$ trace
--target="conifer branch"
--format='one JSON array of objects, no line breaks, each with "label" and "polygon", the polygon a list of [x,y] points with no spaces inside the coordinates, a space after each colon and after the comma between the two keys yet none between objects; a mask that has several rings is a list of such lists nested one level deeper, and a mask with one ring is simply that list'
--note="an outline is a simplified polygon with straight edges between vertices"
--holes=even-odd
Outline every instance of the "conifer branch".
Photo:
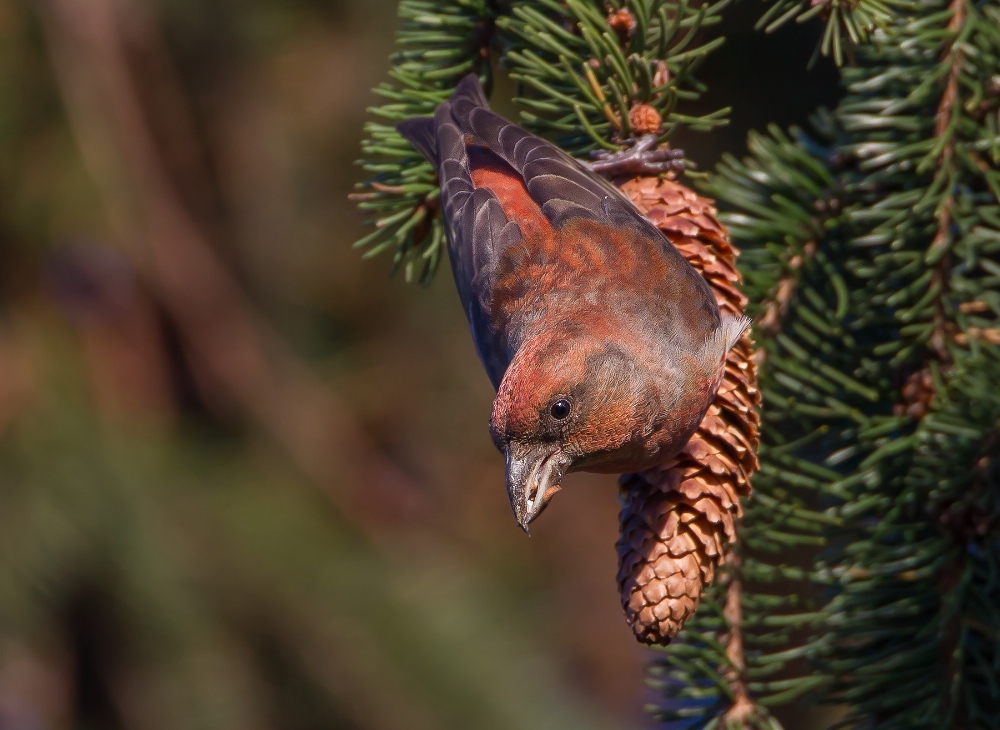
[{"label": "conifer branch", "polygon": [[[954,198],[952,185],[948,185],[948,180],[955,176],[954,163],[955,145],[954,132],[956,103],[960,103],[959,86],[963,57],[959,34],[965,22],[965,0],[952,0],[948,9],[952,14],[947,29],[953,37],[944,54],[946,60],[951,59],[941,99],[935,113],[935,137],[945,141],[936,164],[936,176],[945,179],[945,193],[937,209],[937,230],[930,246],[930,252],[949,247],[953,217]],[[930,344],[938,359],[945,365],[950,361],[946,345],[948,336],[947,315],[944,304],[947,293],[947,285],[950,266],[950,255],[941,255],[932,284],[939,289],[936,305],[934,329],[930,338]]]},{"label": "conifer branch", "polygon": [[448,98],[460,79],[470,73],[477,73],[489,89],[491,73],[491,51],[495,42],[496,5],[490,0],[400,0],[398,13],[401,21],[390,79],[373,90],[387,102],[370,110],[374,119],[366,124],[360,164],[369,176],[351,197],[361,210],[372,216],[373,231],[354,244],[369,257],[391,250],[393,272],[403,269],[407,281],[430,282],[444,254],[444,232],[438,213],[439,192],[435,172],[394,128],[396,123],[409,117],[431,115],[436,106]]},{"label": "conifer branch", "polygon": [[[927,507],[932,482],[945,502],[969,489],[970,463],[992,475],[999,459],[982,455],[999,423],[989,397],[972,409],[967,398],[980,391],[995,366],[989,342],[1000,311],[994,262],[1000,254],[996,154],[989,165],[978,157],[997,132],[982,120],[995,110],[988,81],[1000,68],[996,5],[914,2],[909,15],[894,17],[857,52],[857,65],[843,70],[848,93],[832,116],[817,118],[818,141],[801,136],[754,146],[751,160],[722,166],[713,191],[737,209],[726,218],[745,244],[750,296],[771,292],[774,327],[762,329],[767,356],[762,373],[766,403],[762,469],[745,520],[746,607],[762,599],[769,576],[789,572],[781,565],[766,511],[797,491],[809,506],[821,499],[832,506],[806,523],[797,517],[801,538],[837,536],[826,556],[815,556],[810,579],[833,590],[831,600],[787,618],[802,634],[775,638],[777,667],[792,658],[807,658],[812,667],[799,678],[751,683],[758,696],[777,703],[810,691],[852,706],[846,728],[981,727],[996,709],[997,695],[973,678],[985,662],[997,661],[997,641],[988,641],[995,617],[975,616],[984,633],[970,634],[966,606],[988,598],[972,577],[994,563],[971,544],[998,539],[991,526],[948,533],[969,514],[958,507],[948,528]],[[796,194],[789,177],[805,169],[817,170],[840,210],[828,218],[816,217],[825,194],[801,184]],[[748,677],[764,677],[768,658],[748,653]],[[998,507],[980,496],[978,502],[991,521]],[[812,255],[800,259],[805,241],[815,245]],[[757,617],[751,607],[744,624],[752,628]],[[970,650],[981,664],[969,664]]]},{"label": "conifer branch", "polygon": [[[510,15],[497,21],[506,42],[504,62],[519,85],[518,103],[523,107],[522,117],[528,127],[537,133],[557,135],[562,146],[579,155],[595,149],[620,149],[625,142],[643,133],[656,133],[659,143],[668,140],[681,126],[706,131],[726,123],[727,108],[698,118],[683,114],[677,109],[679,101],[697,98],[703,89],[693,75],[705,57],[721,43],[721,38],[701,40],[700,31],[719,22],[727,0],[696,6],[678,0],[623,0],[607,7],[590,0],[516,2]],[[637,110],[646,115],[655,115],[656,123],[636,129]]]},{"label": "conifer branch", "polygon": [[773,0],[768,9],[758,21],[756,27],[770,33],[777,30],[793,20],[803,22],[818,17],[827,24],[816,51],[825,56],[832,55],[837,65],[841,65],[853,47],[867,43],[875,31],[886,26],[892,18],[893,14],[906,6],[906,0]]}]

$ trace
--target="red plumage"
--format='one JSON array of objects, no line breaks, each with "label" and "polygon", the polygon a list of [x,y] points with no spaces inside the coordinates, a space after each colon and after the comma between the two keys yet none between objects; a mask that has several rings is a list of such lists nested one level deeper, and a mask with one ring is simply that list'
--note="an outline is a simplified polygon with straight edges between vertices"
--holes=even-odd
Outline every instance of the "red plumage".
[{"label": "red plumage", "polygon": [[489,111],[477,79],[469,75],[432,117],[401,122],[399,129],[438,169],[453,273],[480,357],[497,391],[489,426],[495,443],[507,458],[507,489],[518,522],[524,527],[541,512],[568,471],[634,472],[664,463],[677,454],[693,433],[719,386],[725,354],[748,325],[745,319],[721,315],[708,285],[656,228],[612,185],[549,143]]}]

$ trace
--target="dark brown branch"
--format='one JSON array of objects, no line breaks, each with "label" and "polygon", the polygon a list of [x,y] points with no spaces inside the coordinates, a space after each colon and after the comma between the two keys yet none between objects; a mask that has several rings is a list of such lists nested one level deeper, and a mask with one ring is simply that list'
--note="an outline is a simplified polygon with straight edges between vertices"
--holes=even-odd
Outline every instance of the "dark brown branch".
[{"label": "dark brown branch", "polygon": [[[947,29],[955,35],[945,54],[950,56],[950,66],[943,93],[935,113],[935,138],[947,140],[943,147],[937,165],[938,175],[951,175],[954,167],[955,144],[953,122],[959,90],[959,82],[963,60],[961,50],[956,48],[957,36],[965,21],[965,0],[953,0],[950,4],[952,16]],[[950,256],[944,255],[940,260],[936,268],[933,281],[939,288],[935,316],[935,324],[931,340],[931,344],[940,360],[947,363],[950,359],[947,349],[949,323],[944,307],[944,303],[950,269]],[[938,211],[937,229],[930,247],[932,251],[949,245],[953,220],[954,195],[950,184]]]},{"label": "dark brown branch", "polygon": [[[934,115],[934,138],[946,139],[936,165],[936,175],[951,176],[954,172],[955,143],[953,125],[958,102],[960,74],[963,60],[961,50],[956,47],[958,35],[965,21],[966,13],[965,0],[951,0],[950,7],[952,14],[948,26],[953,38],[944,53],[944,59],[951,58],[943,92]],[[931,286],[937,288],[932,330],[929,340],[932,358],[945,367],[951,366],[951,357],[948,347],[951,342],[962,345],[968,342],[968,336],[956,332],[955,323],[949,318],[946,306],[951,268],[951,255],[946,252],[940,258],[933,271]],[[901,390],[900,399],[894,408],[895,413],[921,418],[931,406],[935,395],[929,363],[907,375]],[[928,252],[950,247],[952,235],[954,198],[953,185],[949,184],[937,212],[937,227]]]},{"label": "dark brown branch", "polygon": [[726,656],[731,666],[724,671],[734,700],[722,718],[722,726],[726,728],[736,727],[741,728],[745,727],[758,711],[752,700],[746,680],[746,666],[743,639],[743,616],[742,605],[743,583],[740,571],[741,559],[738,553],[734,551],[727,562],[726,602],[722,613],[727,627],[727,633],[721,639],[726,648]]}]

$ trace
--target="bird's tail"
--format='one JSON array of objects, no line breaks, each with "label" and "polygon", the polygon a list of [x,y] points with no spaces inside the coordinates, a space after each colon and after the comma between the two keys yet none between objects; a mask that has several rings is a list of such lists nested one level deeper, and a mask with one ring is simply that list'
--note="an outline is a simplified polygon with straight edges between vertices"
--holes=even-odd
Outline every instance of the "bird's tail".
[{"label": "bird's tail", "polygon": [[[396,124],[397,131],[406,139],[427,159],[437,168],[439,161],[437,131],[439,118],[436,113],[435,117],[415,117]],[[473,109],[481,107],[489,108],[485,94],[477,76],[469,73],[459,83],[449,100],[439,107],[438,115],[444,109],[443,119],[451,119],[453,114],[456,119],[467,118]]]},{"label": "bird's tail", "polygon": [[438,163],[436,132],[436,125],[433,117],[414,117],[398,123],[395,128],[402,136],[412,144],[414,148],[436,167]]},{"label": "bird's tail", "polygon": [[449,99],[448,103],[457,119],[462,119],[468,116],[474,108],[490,108],[483,88],[477,76],[470,73],[462,79]]}]

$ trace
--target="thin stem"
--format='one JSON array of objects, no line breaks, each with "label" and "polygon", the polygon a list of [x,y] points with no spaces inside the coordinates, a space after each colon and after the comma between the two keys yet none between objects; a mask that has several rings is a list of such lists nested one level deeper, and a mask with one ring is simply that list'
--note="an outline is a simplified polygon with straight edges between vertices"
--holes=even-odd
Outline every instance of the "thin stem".
[{"label": "thin stem", "polygon": [[[954,155],[955,151],[954,116],[959,90],[959,82],[963,60],[961,50],[956,47],[959,33],[966,19],[966,9],[965,0],[952,0],[949,7],[953,14],[947,28],[954,36],[945,55],[950,55],[950,66],[943,93],[935,113],[935,138],[946,140],[937,163],[937,176],[951,177],[954,173]],[[937,285],[939,293],[936,301],[933,332],[930,341],[938,359],[946,363],[951,360],[946,346],[949,323],[944,305],[947,292],[951,265],[949,253],[943,253],[935,269],[933,282]],[[928,253],[949,246],[953,221],[954,185],[947,185],[945,195],[937,211],[937,229]]]},{"label": "thin stem", "polygon": [[741,570],[741,558],[735,550],[729,558],[727,567],[729,574],[726,590],[726,601],[723,611],[723,616],[728,628],[727,634],[722,638],[726,648],[726,656],[730,666],[724,672],[734,701],[722,717],[722,725],[726,728],[744,728],[757,713],[757,709],[751,697],[745,675],[746,667],[743,636],[743,610],[742,606],[743,584]]}]

